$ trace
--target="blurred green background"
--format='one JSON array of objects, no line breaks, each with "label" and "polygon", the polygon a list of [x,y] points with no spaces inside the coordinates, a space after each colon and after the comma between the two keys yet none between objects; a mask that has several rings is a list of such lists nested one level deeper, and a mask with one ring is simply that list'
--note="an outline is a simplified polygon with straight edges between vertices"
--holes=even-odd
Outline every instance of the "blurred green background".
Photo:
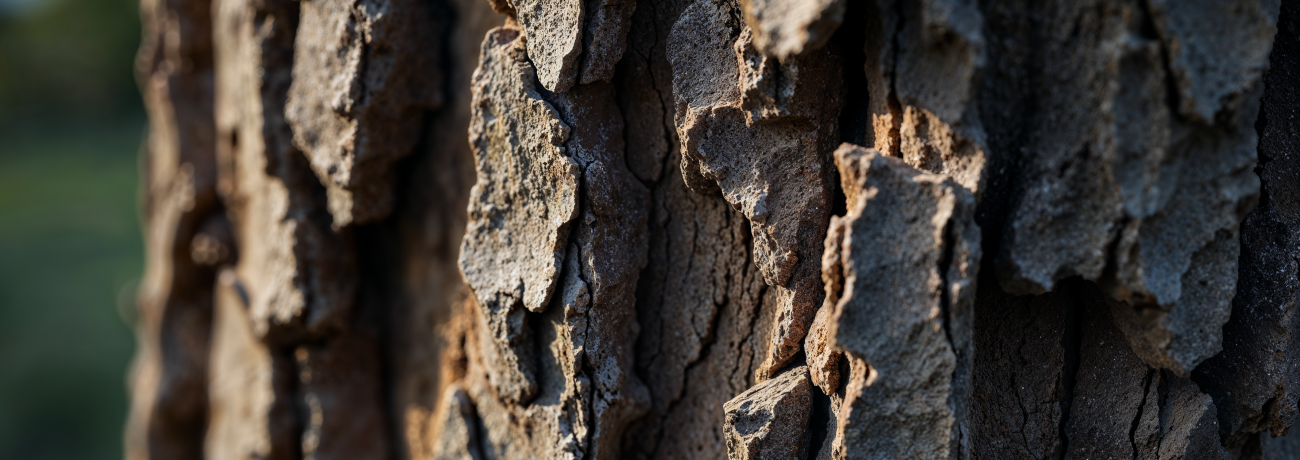
[{"label": "blurred green background", "polygon": [[141,32],[136,0],[0,0],[0,459],[121,459],[121,440],[127,405],[125,377],[134,347],[131,329],[123,318],[133,310],[134,287],[142,271],[142,246],[136,208],[137,157],[146,123],[131,68]]}]

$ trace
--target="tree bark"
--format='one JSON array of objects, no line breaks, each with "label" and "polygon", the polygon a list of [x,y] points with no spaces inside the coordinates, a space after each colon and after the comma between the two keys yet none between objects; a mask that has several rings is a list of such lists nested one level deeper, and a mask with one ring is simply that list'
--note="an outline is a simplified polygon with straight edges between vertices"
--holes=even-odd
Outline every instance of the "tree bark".
[{"label": "tree bark", "polygon": [[1300,406],[1300,174],[1300,1],[985,0],[142,0],[146,32],[137,67],[152,122],[142,164],[148,264],[139,296],[139,340],[126,441],[128,459],[536,459],[1179,458],[1283,459],[1300,453],[1300,434],[1287,434]]}]

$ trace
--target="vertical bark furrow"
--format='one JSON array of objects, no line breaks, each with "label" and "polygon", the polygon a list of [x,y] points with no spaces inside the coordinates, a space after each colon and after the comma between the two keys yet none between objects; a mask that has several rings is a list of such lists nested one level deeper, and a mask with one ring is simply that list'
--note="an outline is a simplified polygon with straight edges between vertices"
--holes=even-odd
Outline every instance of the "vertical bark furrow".
[{"label": "vertical bark furrow", "polygon": [[975,304],[973,369],[970,417],[972,458],[1022,458],[1045,459],[1059,458],[1064,450],[1064,434],[1059,428],[1064,423],[1069,397],[1065,374],[1072,371],[1067,364],[1071,350],[1064,344],[1073,302],[1063,288],[1037,296],[1011,296],[992,284],[996,279],[991,270],[982,273],[978,299]]},{"label": "vertical bark furrow", "polygon": [[646,458],[720,458],[726,456],[722,404],[751,386],[765,348],[753,325],[762,313],[763,281],[751,257],[752,241],[748,221],[720,196],[693,193],[682,178],[681,156],[674,124],[672,73],[667,54],[669,32],[688,2],[677,1],[638,5],[629,34],[629,49],[619,72],[628,72],[618,87],[628,131],[628,162],[639,178],[652,184],[647,269],[641,274],[637,304],[639,325],[637,368],[652,396],[649,412],[630,431],[628,451]]},{"label": "vertical bark furrow", "polygon": [[836,57],[827,49],[781,63],[753,51],[751,33],[736,20],[740,13],[732,3],[700,0],[685,9],[668,37],[668,56],[674,72],[674,91],[677,95],[676,124],[682,147],[682,173],[689,187],[704,194],[717,190],[750,220],[754,242],[754,257],[778,305],[768,330],[770,349],[765,351],[757,379],[764,380],[793,360],[824,296],[818,273],[822,245],[830,212],[833,177],[829,155],[838,138],[837,114],[843,103]]},{"label": "vertical bark furrow", "polygon": [[142,224],[146,238],[146,268],[138,293],[136,330],[139,349],[131,370],[132,408],[125,441],[126,458],[132,459],[201,457],[208,407],[208,369],[215,273],[212,260],[195,259],[194,246],[202,238],[204,222],[224,220],[216,194],[215,130],[213,118],[213,37],[209,0],[146,0],[141,2],[141,17],[146,28],[137,61],[137,75],[150,120],[141,172]]},{"label": "vertical bark furrow", "polygon": [[435,12],[433,27],[442,28],[438,40],[444,46],[437,67],[442,76],[444,100],[440,109],[427,116],[420,142],[412,155],[396,167],[398,200],[392,217],[379,225],[387,234],[379,239],[388,251],[388,271],[377,277],[387,276],[386,303],[377,306],[385,317],[384,354],[390,366],[387,391],[393,432],[400,437],[393,449],[397,459],[425,459],[440,455],[455,455],[441,447],[445,438],[440,436],[453,418],[464,424],[472,435],[467,442],[480,448],[465,448],[482,456],[483,437],[477,428],[477,411],[458,416],[450,411],[467,407],[463,403],[446,401],[453,392],[474,405],[463,385],[455,385],[466,373],[465,335],[476,319],[470,297],[457,264],[468,217],[466,211],[475,177],[473,153],[465,135],[472,118],[470,85],[486,32],[503,21],[483,0],[451,0],[430,4]]},{"label": "vertical bark furrow", "polygon": [[358,308],[359,271],[352,228],[336,227],[328,206],[328,191],[312,172],[309,158],[293,144],[295,134],[285,112],[295,80],[295,47],[303,25],[300,4],[290,1],[251,2],[243,0],[219,0],[214,7],[218,63],[216,117],[221,197],[232,219],[239,260],[223,272],[221,289],[234,290],[220,307],[223,318],[214,355],[228,357],[213,369],[213,381],[222,383],[220,400],[216,397],[206,444],[209,458],[357,458],[386,459],[390,457],[387,411],[382,403],[378,341],[364,309]]},{"label": "vertical bark furrow", "polygon": [[648,285],[638,300],[638,313],[641,326],[637,364],[651,394],[650,411],[639,425],[649,436],[634,441],[634,449],[650,458],[680,458],[684,456],[725,457],[727,447],[721,436],[722,412],[712,410],[751,386],[762,350],[752,333],[754,321],[760,314],[763,281],[749,255],[749,230],[744,218],[720,197],[700,195],[687,189],[678,170],[670,169],[654,194],[655,212],[668,220],[650,225],[650,262],[641,282]]},{"label": "vertical bark furrow", "polygon": [[1296,124],[1292,117],[1299,94],[1296,79],[1300,66],[1300,13],[1294,3],[1288,2],[1282,9],[1278,32],[1270,59],[1272,65],[1264,81],[1264,96],[1259,117],[1259,165],[1254,168],[1262,181],[1260,203],[1241,223],[1240,252],[1236,294],[1232,301],[1231,317],[1223,328],[1223,351],[1197,368],[1192,377],[1213,396],[1218,409],[1221,434],[1230,445],[1239,445],[1246,442],[1251,433],[1269,430],[1275,437],[1284,434],[1295,418],[1300,397],[1300,348],[1296,342],[1300,321],[1295,315],[1300,292],[1300,208],[1296,184],[1300,182],[1300,161],[1295,140]]},{"label": "vertical bark furrow", "polygon": [[211,409],[202,458],[223,459],[264,459],[286,460],[302,458],[302,422],[298,397],[298,372],[290,349],[268,345],[257,337],[242,294],[243,287],[231,269],[222,272],[215,297],[215,305],[209,394]]},{"label": "vertical bark furrow", "polygon": [[589,403],[592,414],[590,452],[593,458],[617,458],[621,456],[621,445],[625,426],[646,412],[649,401],[648,391],[635,373],[634,362],[636,328],[635,295],[639,276],[646,265],[649,192],[626,168],[623,118],[616,104],[613,84],[598,82],[576,86],[568,92],[550,95],[564,120],[576,128],[566,150],[583,165],[582,210],[573,239],[582,257],[578,258],[579,275],[590,286],[590,310],[577,312],[574,321],[583,322],[580,366],[593,385],[592,399]]}]

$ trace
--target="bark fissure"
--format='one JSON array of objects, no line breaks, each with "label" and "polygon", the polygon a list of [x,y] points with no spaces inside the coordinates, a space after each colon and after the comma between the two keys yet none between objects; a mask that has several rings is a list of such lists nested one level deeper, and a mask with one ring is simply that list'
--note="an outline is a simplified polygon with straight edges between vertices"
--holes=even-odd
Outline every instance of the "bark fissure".
[{"label": "bark fissure", "polygon": [[[1070,443],[1067,426],[1071,413],[1071,407],[1075,392],[1076,382],[1076,376],[1079,371],[1083,344],[1083,306],[1077,301],[1072,299],[1066,304],[1067,312],[1065,319],[1061,341],[1064,360],[1060,377],[1062,383],[1058,403],[1061,408],[1061,414],[1058,425],[1059,447],[1059,454],[1063,458],[1069,451]],[[1065,293],[1069,294],[1072,289],[1067,286]]]},{"label": "bark fissure", "polygon": [[[685,391],[687,377],[699,362],[707,355],[709,350],[713,345],[713,341],[716,337],[717,317],[716,315],[709,321],[705,336],[698,337],[703,342],[697,355],[692,357],[686,362],[682,376],[682,390],[677,393],[667,404],[668,408],[666,412],[670,413],[673,412],[681,398],[682,391]],[[697,227],[692,235],[692,239],[691,246],[698,249],[698,238],[699,230]],[[690,273],[695,260],[694,258],[687,259],[686,272]],[[725,304],[725,301],[719,304]]]},{"label": "bark fissure", "polygon": [[[1020,410],[1021,422],[1021,427],[1019,431],[1021,440],[1026,451],[1038,459],[1043,459],[1043,456],[1035,455],[1030,449],[1032,445],[1028,437],[1028,428],[1030,421],[1030,415],[1035,412],[1030,410],[1026,405],[1024,401],[1024,395],[1019,392],[1015,392],[1015,398]],[[1025,339],[1021,337],[1017,346],[1016,355],[1022,366],[1031,362],[1027,359],[1023,349],[1026,343]],[[1018,376],[1014,374],[1011,377],[1011,383],[1014,388],[1018,387],[1023,389],[1023,385],[1018,381]],[[1062,427],[1062,435],[1065,434]]]},{"label": "bark fissure", "polygon": [[900,42],[905,19],[903,12],[903,2],[898,0],[890,0],[887,8],[891,10],[893,22],[888,25],[893,26],[889,37],[890,45],[888,51],[891,55],[890,60],[890,68],[886,70],[889,83],[889,89],[886,103],[891,115],[891,124],[888,129],[887,136],[889,140],[890,151],[884,153],[894,156],[902,156],[900,149],[901,145],[902,105],[898,97],[898,90],[897,85]]},{"label": "bark fissure", "polygon": [[1137,439],[1137,431],[1145,411],[1148,410],[1146,398],[1149,392],[1156,370],[1148,370],[1146,376],[1143,380],[1142,390],[1143,398],[1139,403],[1139,409],[1132,419],[1128,434],[1129,441],[1131,445],[1134,459],[1142,457]]}]

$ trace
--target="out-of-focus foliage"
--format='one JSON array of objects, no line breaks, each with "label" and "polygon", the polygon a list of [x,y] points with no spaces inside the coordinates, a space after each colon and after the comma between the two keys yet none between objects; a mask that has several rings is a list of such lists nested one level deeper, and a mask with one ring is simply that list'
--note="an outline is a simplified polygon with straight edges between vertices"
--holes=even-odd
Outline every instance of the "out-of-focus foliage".
[{"label": "out-of-focus foliage", "polygon": [[142,250],[135,210],[136,168],[133,154],[139,146],[139,124],[97,129],[86,128],[64,139],[12,134],[1,138],[6,154],[0,156],[0,459],[120,459],[122,431],[126,412],[125,377],[133,348],[131,331],[122,317],[133,314],[134,285],[140,274]]},{"label": "out-of-focus foliage", "polygon": [[134,285],[141,275],[142,253],[136,206],[137,155],[145,123],[133,74],[133,62],[140,34],[137,0],[0,0],[0,459],[48,460],[113,459],[122,457],[121,440],[127,405],[125,382],[133,345],[129,317],[134,309]]},{"label": "out-of-focus foliage", "polygon": [[132,70],[134,54],[140,39],[138,4],[136,0],[0,0],[0,126],[49,118],[58,118],[64,122],[95,123],[109,117],[140,116],[140,104]]}]

